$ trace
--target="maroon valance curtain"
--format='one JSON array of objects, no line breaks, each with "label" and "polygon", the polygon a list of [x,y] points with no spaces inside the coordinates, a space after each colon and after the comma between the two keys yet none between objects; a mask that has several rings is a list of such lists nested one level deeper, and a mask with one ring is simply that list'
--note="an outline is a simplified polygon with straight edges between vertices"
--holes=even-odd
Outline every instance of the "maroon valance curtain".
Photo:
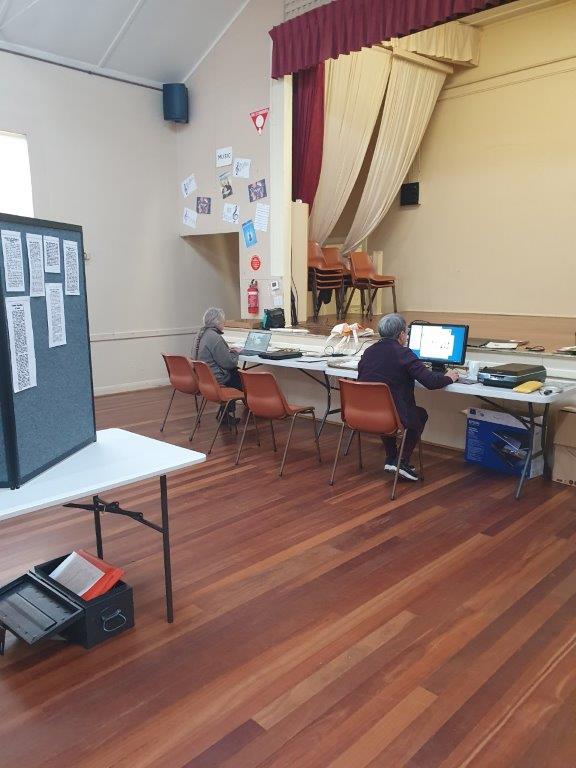
[{"label": "maroon valance curtain", "polygon": [[305,202],[312,206],[319,181],[322,162],[324,126],[324,80],[325,72],[324,61],[316,66],[295,74],[293,80],[293,126],[292,179],[293,199]]},{"label": "maroon valance curtain", "polygon": [[512,0],[335,0],[275,27],[270,32],[273,42],[272,77],[276,78],[312,67],[323,61],[367,47],[391,38],[405,36],[457,18],[507,3]]}]

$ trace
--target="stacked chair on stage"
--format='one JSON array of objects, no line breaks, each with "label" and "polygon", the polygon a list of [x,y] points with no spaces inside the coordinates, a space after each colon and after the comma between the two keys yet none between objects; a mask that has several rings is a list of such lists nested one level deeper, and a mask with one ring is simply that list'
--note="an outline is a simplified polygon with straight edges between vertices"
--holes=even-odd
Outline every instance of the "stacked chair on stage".
[{"label": "stacked chair on stage", "polygon": [[352,290],[342,314],[342,319],[346,318],[355,290],[359,289],[361,297],[361,307],[362,315],[370,319],[373,319],[373,304],[377,291],[382,288],[391,288],[394,312],[397,312],[397,305],[395,289],[395,277],[391,276],[378,274],[367,252],[350,252],[351,278]]},{"label": "stacked chair on stage", "polygon": [[322,249],[316,242],[308,241],[308,289],[312,292],[313,302],[313,318],[317,321],[321,304],[330,302],[331,292],[334,289],[336,302],[337,318],[340,319],[342,312],[344,293],[345,269],[342,264],[328,264]]}]

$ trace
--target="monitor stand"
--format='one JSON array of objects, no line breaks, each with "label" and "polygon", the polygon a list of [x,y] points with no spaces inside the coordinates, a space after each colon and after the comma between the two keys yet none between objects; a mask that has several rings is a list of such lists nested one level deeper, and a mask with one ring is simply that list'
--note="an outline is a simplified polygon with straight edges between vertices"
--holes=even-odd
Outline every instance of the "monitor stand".
[{"label": "monitor stand", "polygon": [[447,370],[447,366],[443,363],[440,363],[436,362],[431,364],[432,372],[445,374]]}]

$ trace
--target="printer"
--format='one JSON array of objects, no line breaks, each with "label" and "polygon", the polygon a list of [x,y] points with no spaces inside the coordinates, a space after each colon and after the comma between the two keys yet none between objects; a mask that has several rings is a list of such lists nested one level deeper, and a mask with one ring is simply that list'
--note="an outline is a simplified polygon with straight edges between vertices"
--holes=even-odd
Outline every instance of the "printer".
[{"label": "printer", "polygon": [[513,363],[493,366],[487,366],[479,370],[478,375],[478,381],[484,385],[512,389],[527,381],[539,381],[544,382],[546,378],[546,371],[545,366]]}]

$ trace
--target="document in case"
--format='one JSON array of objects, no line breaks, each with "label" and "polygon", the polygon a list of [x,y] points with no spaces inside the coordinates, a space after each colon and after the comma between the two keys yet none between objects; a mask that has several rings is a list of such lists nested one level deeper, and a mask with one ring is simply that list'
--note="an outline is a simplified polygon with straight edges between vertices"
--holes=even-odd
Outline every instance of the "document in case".
[{"label": "document in case", "polygon": [[80,296],[80,291],[79,262],[78,244],[74,241],[63,240],[64,258],[65,282],[65,294]]},{"label": "document in case", "polygon": [[39,297],[45,295],[44,274],[43,243],[43,239],[41,235],[26,233],[26,239],[30,277],[30,297]]},{"label": "document in case", "polygon": [[51,236],[44,236],[44,249],[45,271],[48,273],[61,273],[60,246],[59,238]]},{"label": "document in case", "polygon": [[22,243],[20,232],[8,230],[1,230],[1,237],[4,265],[6,292],[21,292],[25,291]]},{"label": "document in case", "polygon": [[87,560],[76,552],[72,552],[55,570],[50,573],[50,577],[71,591],[80,596],[88,592],[103,576],[103,571],[92,563]]},{"label": "document in case", "polygon": [[49,344],[49,348],[65,345],[67,343],[66,338],[66,326],[65,321],[64,298],[61,283],[46,283],[46,299],[48,330]]},{"label": "document in case", "polygon": [[30,303],[30,297],[7,297],[5,301],[9,338],[11,362],[13,391],[16,393],[37,386],[36,361]]}]

